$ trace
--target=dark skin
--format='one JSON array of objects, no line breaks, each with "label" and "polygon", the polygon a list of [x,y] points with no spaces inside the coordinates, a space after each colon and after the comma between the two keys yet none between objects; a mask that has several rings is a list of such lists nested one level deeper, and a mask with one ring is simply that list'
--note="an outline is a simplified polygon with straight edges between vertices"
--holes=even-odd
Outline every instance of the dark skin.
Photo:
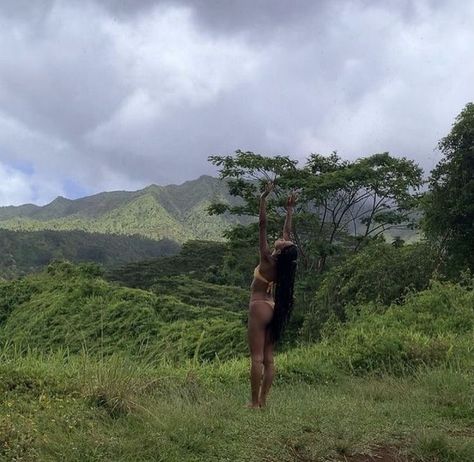
[{"label": "dark skin", "polygon": [[[270,337],[269,324],[273,316],[273,296],[268,291],[268,283],[255,277],[251,285],[251,293],[249,309],[248,330],[248,337],[251,359],[250,379],[251,383],[251,400],[247,406],[254,409],[265,407],[268,394],[274,378],[273,343]],[[286,218],[281,238],[275,241],[274,250],[270,250],[267,239],[266,199],[274,187],[273,182],[268,182],[260,198],[259,227],[259,243],[260,257],[259,270],[261,275],[268,281],[274,281],[277,275],[276,260],[278,254],[284,247],[294,244],[291,240],[291,225],[293,210],[296,200],[296,195],[292,194],[288,197]]]}]

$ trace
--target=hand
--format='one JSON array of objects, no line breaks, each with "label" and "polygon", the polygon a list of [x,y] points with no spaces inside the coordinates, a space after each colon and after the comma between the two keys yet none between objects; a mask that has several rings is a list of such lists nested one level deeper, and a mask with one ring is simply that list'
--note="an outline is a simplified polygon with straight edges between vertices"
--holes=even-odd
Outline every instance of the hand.
[{"label": "hand", "polygon": [[272,191],[274,188],[274,184],[272,181],[268,181],[265,186],[265,188],[260,197],[263,199],[267,197]]},{"label": "hand", "polygon": [[295,192],[293,192],[288,196],[286,208],[289,209],[294,207],[296,203],[297,197],[297,193]]}]

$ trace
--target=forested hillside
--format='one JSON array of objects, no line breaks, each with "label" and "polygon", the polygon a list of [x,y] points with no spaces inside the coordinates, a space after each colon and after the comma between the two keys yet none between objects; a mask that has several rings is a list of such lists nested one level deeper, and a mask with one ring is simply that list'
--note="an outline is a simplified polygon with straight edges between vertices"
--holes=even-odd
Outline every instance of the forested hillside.
[{"label": "forested hillside", "polygon": [[222,272],[224,258],[228,245],[222,242],[202,241],[188,241],[183,245],[179,254],[169,257],[164,257],[152,259],[111,267],[106,273],[106,278],[110,280],[119,282],[126,286],[147,289],[153,285],[157,279],[164,277],[181,275],[211,282],[225,282]]},{"label": "forested hillside", "polygon": [[107,267],[150,258],[174,254],[178,253],[180,247],[176,242],[166,239],[158,241],[138,236],[129,236],[109,234],[89,233],[82,231],[55,231],[51,230],[37,231],[15,231],[0,229],[0,247],[2,251],[0,255],[0,278],[11,278],[37,271],[55,259],[65,259],[73,262],[88,261],[102,264]]}]

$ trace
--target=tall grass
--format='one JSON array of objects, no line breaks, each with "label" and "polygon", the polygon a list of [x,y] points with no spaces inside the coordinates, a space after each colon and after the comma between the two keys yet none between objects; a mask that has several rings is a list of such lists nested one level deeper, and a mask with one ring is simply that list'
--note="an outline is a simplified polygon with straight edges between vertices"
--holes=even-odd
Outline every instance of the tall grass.
[{"label": "tall grass", "polygon": [[301,346],[276,354],[277,375],[270,397],[270,407],[263,412],[251,412],[243,407],[249,396],[249,363],[246,353],[244,326],[239,314],[214,307],[193,307],[169,296],[162,300],[151,292],[117,287],[93,277],[86,277],[68,266],[69,274],[59,281],[42,274],[22,284],[29,289],[26,298],[16,284],[1,286],[5,295],[0,338],[7,339],[0,347],[0,460],[44,461],[248,461],[343,460],[354,454],[375,454],[383,447],[419,461],[474,461],[473,439],[474,409],[472,390],[474,386],[474,296],[471,288],[452,284],[435,284],[428,290],[407,296],[403,304],[382,307],[376,304],[360,305],[347,324],[334,324],[320,343]]},{"label": "tall grass", "polygon": [[359,377],[345,374],[313,374],[312,349],[306,348],[277,356],[278,377],[270,396],[270,407],[264,411],[251,412],[243,407],[249,395],[247,359],[200,364],[190,360],[180,365],[164,361],[138,362],[124,356],[115,355],[101,359],[87,354],[70,355],[63,351],[48,355],[32,351],[26,354],[7,347],[0,352],[1,390],[5,398],[0,405],[0,460],[83,461],[213,461],[230,460],[243,461],[344,460],[354,454],[374,454],[382,447],[423,460],[465,461],[474,456],[472,387],[474,379],[471,371],[456,367],[425,367],[405,376],[384,375]]}]

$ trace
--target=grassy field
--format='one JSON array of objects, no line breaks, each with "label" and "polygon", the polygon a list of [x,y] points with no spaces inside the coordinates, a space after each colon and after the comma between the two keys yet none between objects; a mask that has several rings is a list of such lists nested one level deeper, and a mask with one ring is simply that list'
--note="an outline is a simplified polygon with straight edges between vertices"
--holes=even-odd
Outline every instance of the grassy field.
[{"label": "grassy field", "polygon": [[294,353],[277,356],[278,378],[272,391],[270,404],[266,410],[249,410],[243,407],[248,397],[247,359],[207,364],[188,362],[178,367],[167,362],[142,364],[117,356],[97,360],[86,355],[68,357],[60,351],[51,356],[32,354],[20,355],[6,347],[1,355],[0,388],[3,397],[0,407],[0,461],[232,461],[353,461],[374,460],[397,461],[473,461],[474,457],[474,374],[451,363],[430,369],[421,367],[416,372],[396,377],[387,375],[356,377],[331,371],[300,374],[295,359],[302,356]]},{"label": "grassy field", "polygon": [[266,410],[250,410],[244,407],[249,397],[249,362],[247,355],[242,289],[218,285],[181,276],[156,278],[149,291],[120,286],[102,279],[95,266],[58,262],[40,273],[0,285],[0,461],[226,461],[473,462],[474,456],[474,293],[469,280],[459,283],[432,281],[425,290],[407,292],[400,302],[385,304],[379,299],[346,306],[347,322],[329,316],[318,342],[285,344],[276,359],[277,377]]}]

